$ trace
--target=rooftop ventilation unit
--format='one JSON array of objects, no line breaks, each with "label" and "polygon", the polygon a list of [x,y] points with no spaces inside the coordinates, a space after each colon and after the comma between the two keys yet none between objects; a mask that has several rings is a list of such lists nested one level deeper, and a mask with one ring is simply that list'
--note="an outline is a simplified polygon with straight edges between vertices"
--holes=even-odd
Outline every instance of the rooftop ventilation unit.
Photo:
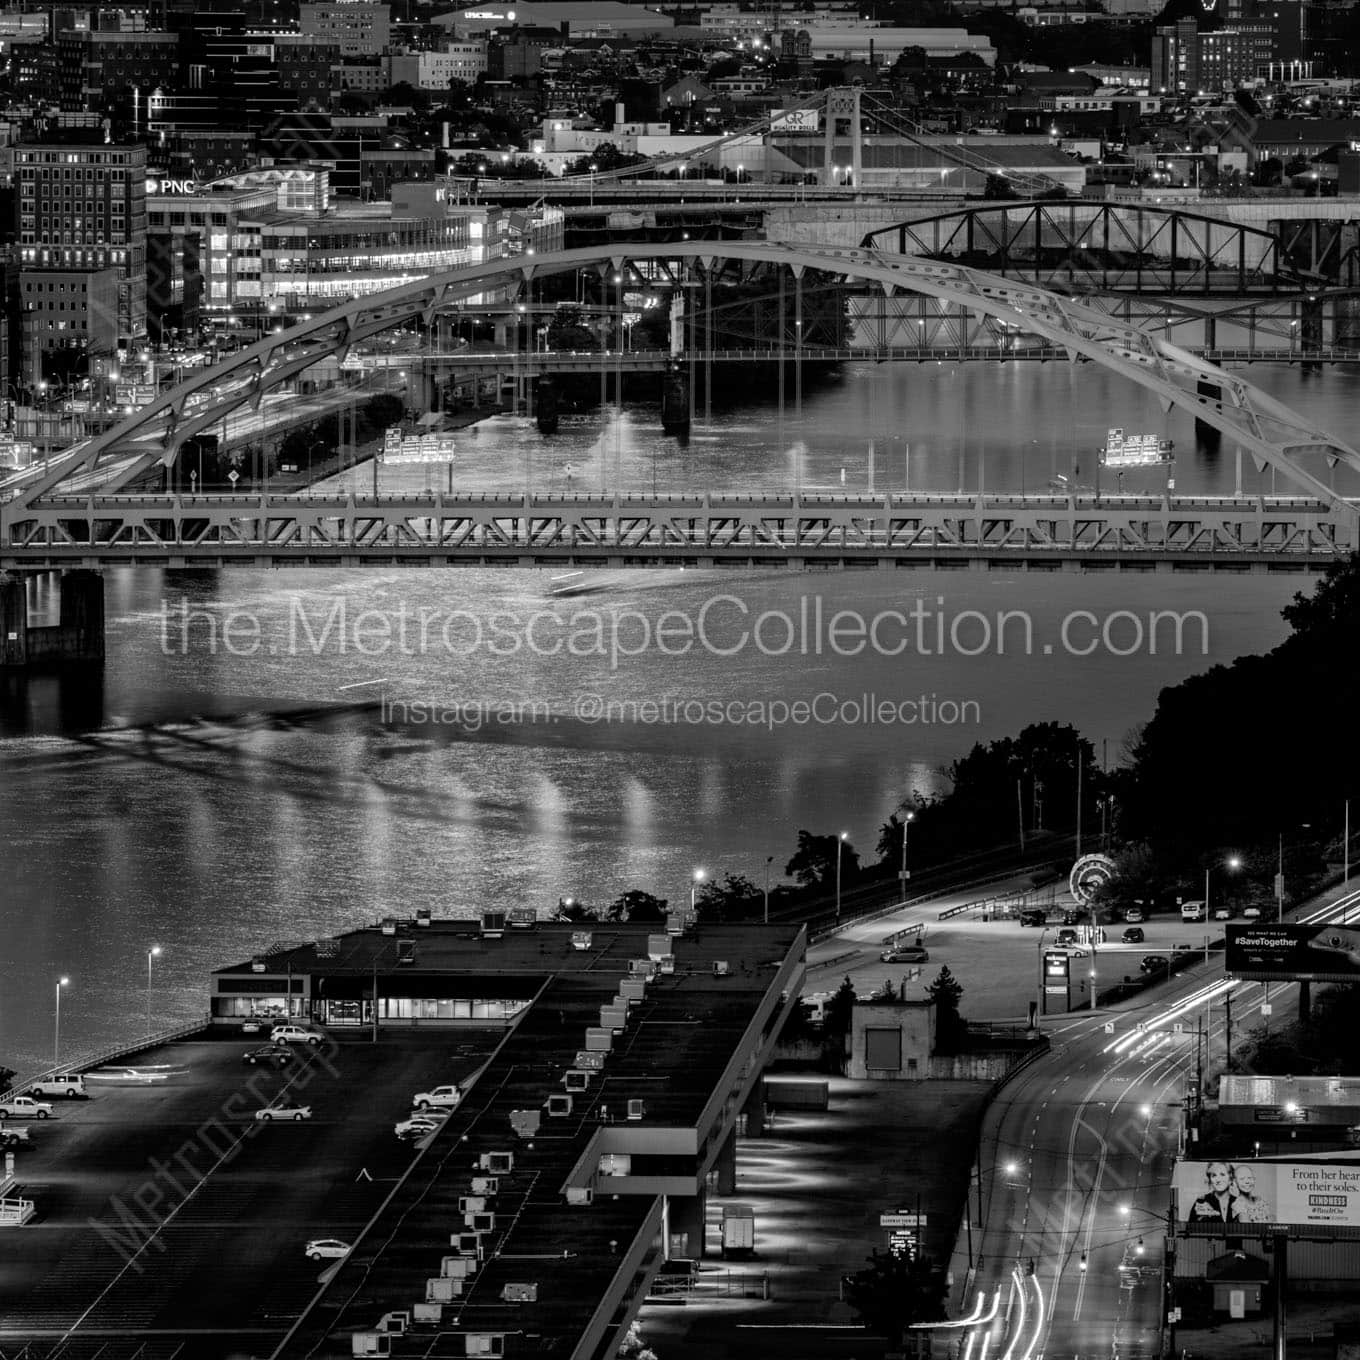
[{"label": "rooftop ventilation unit", "polygon": [[443,1319],[443,1305],[436,1303],[415,1303],[412,1308],[413,1321],[417,1324],[431,1324],[437,1327],[442,1325]]},{"label": "rooftop ventilation unit", "polygon": [[481,934],[484,939],[498,939],[503,936],[507,923],[507,915],[506,911],[488,910],[481,914]]},{"label": "rooftop ventilation unit", "polygon": [[607,1027],[587,1027],[585,1034],[585,1046],[587,1051],[604,1053],[612,1050],[612,1029]]},{"label": "rooftop ventilation unit", "polygon": [[573,1099],[570,1094],[553,1094],[548,1097],[546,1106],[549,1117],[566,1117],[572,1113]]},{"label": "rooftop ventilation unit", "polygon": [[642,1001],[645,997],[646,979],[641,977],[629,977],[621,980],[619,984],[619,994],[631,1001]]},{"label": "rooftop ventilation unit", "polygon": [[577,1206],[590,1206],[593,1202],[593,1189],[585,1186],[573,1186],[566,1189],[566,1201],[568,1205]]},{"label": "rooftop ventilation unit", "polygon": [[600,1071],[604,1069],[605,1053],[588,1049],[578,1050],[575,1056],[574,1063],[575,1068],[591,1071]]},{"label": "rooftop ventilation unit", "polygon": [[465,1219],[465,1225],[476,1232],[492,1232],[495,1228],[495,1214],[488,1212],[467,1215]]},{"label": "rooftop ventilation unit", "polygon": [[474,1176],[471,1181],[471,1191],[475,1195],[495,1196],[498,1192],[498,1179],[494,1177],[484,1177]]},{"label": "rooftop ventilation unit", "polygon": [[671,938],[669,934],[649,934],[647,938],[647,948],[649,959],[657,960],[671,952]]},{"label": "rooftop ventilation unit", "polygon": [[487,1207],[485,1198],[481,1196],[461,1196],[458,1201],[458,1209],[460,1214],[467,1214],[484,1211]]},{"label": "rooftop ventilation unit", "polygon": [[503,1288],[501,1295],[502,1300],[508,1303],[536,1302],[538,1295],[538,1287],[536,1283],[507,1283]]},{"label": "rooftop ventilation unit", "polygon": [[460,1297],[462,1293],[463,1283],[461,1279],[443,1276],[426,1278],[425,1303],[449,1303]]},{"label": "rooftop ventilation unit", "polygon": [[571,937],[571,945],[573,949],[582,951],[590,949],[592,942],[592,933],[588,931],[573,931]]},{"label": "rooftop ventilation unit", "polygon": [[263,973],[266,967],[264,959],[260,957],[254,957],[251,962],[251,968],[253,972],[259,973]]},{"label": "rooftop ventilation unit", "polygon": [[431,911],[427,908],[418,908],[416,911],[415,922],[416,926],[422,928],[428,928],[431,924]]},{"label": "rooftop ventilation unit", "polygon": [[641,1099],[629,1099],[627,1103],[627,1118],[631,1121],[636,1121],[641,1120],[644,1116],[644,1101]]},{"label": "rooftop ventilation unit", "polygon": [[586,1070],[570,1069],[564,1074],[563,1083],[567,1092],[585,1092],[588,1088],[591,1074]]},{"label": "rooftop ventilation unit", "polygon": [[395,936],[397,932],[397,922],[395,917],[386,917],[382,919],[380,927],[382,935],[387,936]]},{"label": "rooftop ventilation unit", "polygon": [[713,975],[716,977],[729,975],[729,962],[725,960],[714,960],[712,967]]},{"label": "rooftop ventilation unit", "polygon": [[655,976],[656,964],[649,958],[644,959],[634,959],[629,961],[630,975],[639,976],[649,979]]},{"label": "rooftop ventilation unit", "polygon": [[441,1264],[441,1278],[464,1279],[476,1273],[477,1259],[473,1257],[458,1255],[451,1255],[442,1257]]},{"label": "rooftop ventilation unit", "polygon": [[470,1357],[498,1357],[504,1355],[504,1334],[466,1334],[465,1339],[465,1354]]},{"label": "rooftop ventilation unit", "polygon": [[659,960],[659,970],[661,974],[669,976],[674,974],[675,970],[675,958],[673,954],[668,954]]},{"label": "rooftop ventilation unit", "polygon": [[507,1175],[513,1170],[514,1156],[512,1151],[482,1153],[478,1160],[477,1169],[499,1175]]},{"label": "rooftop ventilation unit", "polygon": [[377,1324],[377,1330],[391,1334],[400,1334],[408,1330],[411,1320],[411,1314],[406,1311],[395,1311],[384,1314]]},{"label": "rooftop ventilation unit", "polygon": [[389,1334],[376,1332],[360,1332],[351,1335],[351,1355],[356,1356],[391,1356],[391,1338]]},{"label": "rooftop ventilation unit", "polygon": [[510,909],[509,916],[509,925],[514,930],[534,929],[537,923],[537,913],[533,907],[518,907]]},{"label": "rooftop ventilation unit", "polygon": [[397,942],[397,965],[413,965],[416,960],[416,942],[412,939],[402,939]]},{"label": "rooftop ventilation unit", "polygon": [[456,1249],[460,1255],[470,1256],[476,1259],[481,1259],[483,1253],[480,1234],[475,1232],[463,1231],[450,1234],[450,1246]]},{"label": "rooftop ventilation unit", "polygon": [[541,1110],[512,1110],[509,1117],[512,1130],[523,1139],[534,1136],[538,1131],[541,1120]]},{"label": "rooftop ventilation unit", "polygon": [[619,1032],[625,1027],[627,1018],[627,1006],[617,1006],[607,1005],[600,1008],[600,1027],[607,1029],[613,1034]]}]

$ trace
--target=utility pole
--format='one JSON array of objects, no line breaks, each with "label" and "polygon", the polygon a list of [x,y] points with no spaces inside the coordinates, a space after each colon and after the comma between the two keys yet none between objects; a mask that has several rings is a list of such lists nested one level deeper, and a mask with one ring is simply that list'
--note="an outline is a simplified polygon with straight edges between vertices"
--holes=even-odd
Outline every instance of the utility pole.
[{"label": "utility pole", "polygon": [[1083,758],[1082,743],[1078,737],[1077,746],[1077,773],[1075,854],[1078,859],[1081,855],[1082,835]]},{"label": "utility pole", "polygon": [[1225,1064],[1225,1071],[1231,1071],[1232,1026],[1231,993],[1227,992],[1225,996],[1225,1043],[1226,1047]]},{"label": "utility pole", "polygon": [[1023,806],[1022,779],[1017,777],[1016,786],[1020,852],[1024,854],[1025,846],[1024,811]]}]

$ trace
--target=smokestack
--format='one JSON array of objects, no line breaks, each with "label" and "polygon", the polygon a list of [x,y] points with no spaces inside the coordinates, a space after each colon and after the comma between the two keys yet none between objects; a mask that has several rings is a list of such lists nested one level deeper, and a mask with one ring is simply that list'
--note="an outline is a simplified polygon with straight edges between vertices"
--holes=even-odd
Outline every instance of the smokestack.
[{"label": "smokestack", "polygon": [[622,125],[625,121],[625,103],[621,101],[617,101],[614,107],[614,120],[616,129]]},{"label": "smokestack", "polygon": [[442,123],[442,147],[446,150],[450,148],[450,124],[447,120]]}]

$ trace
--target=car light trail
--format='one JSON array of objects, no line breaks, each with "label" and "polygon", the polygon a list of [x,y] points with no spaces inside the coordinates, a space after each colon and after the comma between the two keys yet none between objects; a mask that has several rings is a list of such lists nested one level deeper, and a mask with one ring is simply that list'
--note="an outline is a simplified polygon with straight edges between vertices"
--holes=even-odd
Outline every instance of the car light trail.
[{"label": "car light trail", "polygon": [[979,1291],[972,1314],[966,1317],[950,1321],[939,1321],[910,1324],[908,1330],[954,1329],[968,1327],[993,1321],[998,1315],[1000,1304],[1001,1287],[997,1287],[990,1310],[983,1316],[986,1295],[985,1290]]},{"label": "car light trail", "polygon": [[1034,1334],[1021,1360],[1034,1360],[1034,1357],[1042,1354],[1041,1348],[1043,1343],[1046,1318],[1043,1291],[1037,1277],[1037,1272],[1030,1277],[1034,1284],[1036,1292],[1036,1306]]},{"label": "car light trail", "polygon": [[1013,1330],[1012,1338],[1003,1355],[1001,1360],[1015,1360],[1015,1348],[1020,1341],[1025,1326],[1026,1314],[1024,1279],[1016,1268],[1012,1270],[1012,1279],[1018,1292],[1019,1315]]}]

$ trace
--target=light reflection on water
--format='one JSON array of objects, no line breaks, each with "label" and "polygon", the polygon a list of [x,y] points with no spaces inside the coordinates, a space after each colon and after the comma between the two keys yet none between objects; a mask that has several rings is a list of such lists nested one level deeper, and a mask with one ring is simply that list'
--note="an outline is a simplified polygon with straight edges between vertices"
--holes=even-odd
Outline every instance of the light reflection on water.
[{"label": "light reflection on water", "polygon": [[[0,796],[0,932],[0,1062],[25,1069],[50,1056],[53,977],[72,975],[61,1023],[67,1052],[135,1032],[144,1024],[145,948],[159,943],[152,999],[157,1021],[201,1010],[209,971],[279,940],[314,937],[423,905],[441,915],[497,904],[551,906],[564,894],[601,904],[634,885],[680,901],[696,866],[761,879],[768,854],[782,868],[800,827],[846,830],[870,857],[881,821],[904,790],[942,788],[941,768],[972,744],[1048,718],[1073,723],[1116,755],[1127,732],[1151,714],[1160,686],[1280,638],[1279,609],[1309,578],[893,572],[860,573],[613,572],[601,594],[554,600],[549,571],[262,571],[108,573],[109,662],[102,680],[72,684],[41,677],[3,691]],[[989,489],[1043,486],[1095,448],[1108,426],[1170,435],[1183,453],[1176,476],[1182,490],[1232,491],[1233,451],[1195,452],[1194,432],[1091,366],[861,367],[806,397],[801,427],[758,406],[720,411],[685,444],[661,436],[655,410],[629,406],[620,421],[571,416],[551,440],[523,419],[501,418],[460,439],[457,486],[553,484],[642,490],[766,489],[774,482],[832,489],[976,487],[980,463]],[[866,613],[944,599],[948,611],[1030,609],[1038,647],[1035,655],[763,656],[757,652],[626,658],[473,654],[371,655],[332,640],[319,654],[234,656],[205,647],[201,624],[182,655],[174,627],[162,635],[163,604],[257,614],[268,638],[284,638],[298,610],[317,620],[331,608],[491,613],[632,609],[652,620],[667,609],[694,613],[716,594],[736,595],[750,611],[798,611],[804,596]],[[641,719],[591,724],[572,711],[582,693],[615,702],[810,699],[821,693],[898,699],[930,694],[977,702],[978,727],[663,725]],[[1201,609],[1211,622],[1209,655],[1044,655],[1067,611]],[[552,718],[526,730],[384,730],[366,703],[375,695],[445,704],[519,697],[544,705]],[[1357,407],[1349,374],[1251,371],[1327,428],[1349,429]],[[423,468],[385,469],[384,488],[423,484]],[[308,710],[284,723],[264,715]]]}]

